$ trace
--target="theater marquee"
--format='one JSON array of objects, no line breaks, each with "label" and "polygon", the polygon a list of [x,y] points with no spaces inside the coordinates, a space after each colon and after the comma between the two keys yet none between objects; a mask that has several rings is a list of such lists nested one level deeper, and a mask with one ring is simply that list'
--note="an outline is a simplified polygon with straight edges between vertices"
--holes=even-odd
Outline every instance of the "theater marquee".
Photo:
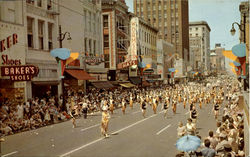
[{"label": "theater marquee", "polygon": [[37,67],[33,65],[25,65],[21,66],[2,66],[1,69],[1,75],[4,76],[10,76],[10,79],[13,81],[30,81],[35,75],[36,77],[39,72],[39,71],[38,67]]}]

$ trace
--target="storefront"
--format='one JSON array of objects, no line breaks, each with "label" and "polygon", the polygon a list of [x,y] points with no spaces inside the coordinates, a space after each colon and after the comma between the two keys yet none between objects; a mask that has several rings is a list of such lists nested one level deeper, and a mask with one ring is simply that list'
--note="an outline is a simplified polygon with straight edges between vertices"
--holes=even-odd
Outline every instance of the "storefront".
[{"label": "storefront", "polygon": [[[1,29],[0,38],[0,70],[0,102],[2,103],[6,101],[20,102],[24,102],[26,99],[26,88],[25,90],[27,80],[30,80],[30,75],[28,74],[27,73],[31,71],[26,72],[24,66],[21,70],[20,67],[26,65],[25,60],[25,47],[23,43],[24,43],[25,39],[24,28],[22,25],[6,23],[4,22],[0,22],[0,31]],[[12,69],[7,68],[12,66]],[[10,70],[12,71],[7,71]]]}]

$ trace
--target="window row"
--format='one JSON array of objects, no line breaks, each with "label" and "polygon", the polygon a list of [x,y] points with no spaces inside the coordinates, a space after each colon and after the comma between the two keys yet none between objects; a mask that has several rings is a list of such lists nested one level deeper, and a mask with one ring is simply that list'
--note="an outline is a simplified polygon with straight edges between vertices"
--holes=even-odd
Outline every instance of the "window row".
[{"label": "window row", "polygon": [[[44,5],[46,4],[48,6],[46,7],[48,10],[52,10],[52,2],[53,4],[52,0],[46,0],[48,1],[44,0],[26,0],[26,4],[27,3],[34,5],[35,5],[35,1],[36,2],[36,6],[39,7],[45,7]],[[43,3],[43,2],[47,2],[47,3]]]},{"label": "window row", "polygon": [[95,56],[96,54],[96,48],[97,44],[96,46],[96,40],[88,39],[89,38],[84,38],[84,50],[86,54],[86,52],[91,56]]},{"label": "window row", "polygon": [[[49,50],[53,49],[52,39],[53,31],[53,24],[48,22],[44,21],[38,19],[38,25],[35,25],[35,20],[37,20],[33,18],[27,17],[27,35],[28,47],[31,48],[37,48],[43,50],[45,49],[45,46],[43,45],[47,44],[44,42],[48,41],[48,48]],[[38,41],[38,47],[35,47],[34,44],[37,39]],[[38,36],[35,36],[35,31],[33,30],[38,30]],[[47,34],[48,38],[49,39],[45,39],[45,34]],[[46,32],[45,26],[47,26],[48,31]],[[35,28],[36,27],[38,28]]]}]

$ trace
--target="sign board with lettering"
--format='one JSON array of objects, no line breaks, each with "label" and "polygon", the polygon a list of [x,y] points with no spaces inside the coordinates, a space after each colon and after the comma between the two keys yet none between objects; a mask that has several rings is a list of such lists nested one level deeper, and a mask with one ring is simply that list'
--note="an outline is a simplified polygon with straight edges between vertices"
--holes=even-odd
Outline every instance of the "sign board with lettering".
[{"label": "sign board with lettering", "polygon": [[130,49],[131,49],[130,52],[131,60],[137,60],[137,41],[138,35],[137,33],[139,29],[139,21],[138,17],[133,17],[131,20],[131,40],[130,44],[131,42]]},{"label": "sign board with lettering", "polygon": [[97,57],[89,56],[85,58],[85,60],[86,64],[91,65],[98,65],[105,61],[103,57]]},{"label": "sign board with lettering", "polygon": [[135,65],[137,65],[137,60],[129,60],[118,64],[118,69],[122,69]]},{"label": "sign board with lettering", "polygon": [[13,81],[29,81],[35,76],[39,73],[39,71],[38,67],[37,67],[33,65],[23,65],[21,66],[2,66],[1,69],[1,75],[4,76],[10,76],[10,79]]}]

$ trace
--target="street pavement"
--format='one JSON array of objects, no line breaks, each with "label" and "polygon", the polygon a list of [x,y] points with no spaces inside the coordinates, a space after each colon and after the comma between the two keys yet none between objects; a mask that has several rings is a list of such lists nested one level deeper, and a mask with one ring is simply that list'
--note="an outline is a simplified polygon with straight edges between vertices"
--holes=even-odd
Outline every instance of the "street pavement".
[{"label": "street pavement", "polygon": [[[163,118],[163,112],[160,105],[157,109],[157,114],[153,114],[151,107],[147,105],[146,118],[143,118],[139,105],[135,105],[133,109],[127,108],[124,116],[120,109],[115,110],[113,115],[111,115],[109,126],[109,130],[110,138],[102,138],[100,131],[101,113],[96,113],[89,116],[86,120],[82,117],[76,120],[77,126],[76,128],[72,128],[72,123],[69,121],[48,126],[34,130],[16,134],[5,137],[5,142],[1,142],[1,157],[14,156],[58,156],[62,157],[67,156],[102,157],[106,156],[113,157],[153,157],[174,157],[179,151],[176,149],[175,144],[177,140],[177,128],[180,121],[182,121],[185,126],[188,116],[189,118],[188,105],[185,110],[182,104],[177,106],[177,112],[174,116],[173,111],[169,109],[167,118]],[[208,130],[216,130],[216,121],[211,111],[212,109],[212,105],[203,106],[203,109],[199,109],[197,104],[198,115],[197,126],[200,136],[204,138],[208,136]]]}]

